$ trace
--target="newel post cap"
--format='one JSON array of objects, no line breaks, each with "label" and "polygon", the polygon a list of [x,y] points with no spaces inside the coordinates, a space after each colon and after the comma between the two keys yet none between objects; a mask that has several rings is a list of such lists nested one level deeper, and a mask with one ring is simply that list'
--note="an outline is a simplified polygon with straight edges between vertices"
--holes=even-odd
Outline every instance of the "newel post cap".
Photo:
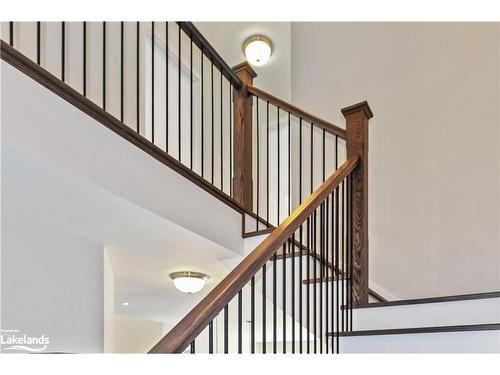
[{"label": "newel post cap", "polygon": [[239,76],[240,77],[245,75],[246,74],[247,75],[247,79],[251,80],[256,77],[257,77],[257,74],[247,61],[244,61],[232,67],[233,72]]},{"label": "newel post cap", "polygon": [[346,117],[351,114],[358,112],[363,111],[368,119],[370,119],[373,117],[373,113],[367,101],[364,101],[341,109],[342,114]]}]

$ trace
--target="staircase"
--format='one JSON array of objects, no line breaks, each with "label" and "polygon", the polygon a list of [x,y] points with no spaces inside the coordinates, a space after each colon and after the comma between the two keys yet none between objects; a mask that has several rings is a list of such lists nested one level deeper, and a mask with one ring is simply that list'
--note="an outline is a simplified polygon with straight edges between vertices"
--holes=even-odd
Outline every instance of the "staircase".
[{"label": "staircase", "polygon": [[[66,33],[69,26],[63,22],[60,26],[60,63],[56,70],[43,62],[49,48],[41,44],[42,23],[38,23],[34,36],[9,23],[9,42],[1,41],[2,59],[242,215],[241,237],[255,241],[256,246],[218,285],[151,349],[149,353],[307,353],[500,351],[500,295],[496,293],[402,301],[387,301],[368,287],[368,129],[373,113],[366,101],[342,109],[346,125],[341,127],[319,118],[254,86],[255,72],[246,62],[230,68],[192,23],[187,22],[95,24],[80,23],[81,43],[70,50],[81,50],[82,62],[77,73],[69,63],[75,56],[68,56]],[[20,51],[15,41],[32,37],[35,42],[31,51]],[[89,45],[87,38],[91,27],[102,33],[102,43]],[[98,77],[89,76],[89,65],[100,63],[101,72]],[[109,51],[110,41],[120,46],[119,53]],[[123,47],[132,42],[137,47],[132,51]]]}]

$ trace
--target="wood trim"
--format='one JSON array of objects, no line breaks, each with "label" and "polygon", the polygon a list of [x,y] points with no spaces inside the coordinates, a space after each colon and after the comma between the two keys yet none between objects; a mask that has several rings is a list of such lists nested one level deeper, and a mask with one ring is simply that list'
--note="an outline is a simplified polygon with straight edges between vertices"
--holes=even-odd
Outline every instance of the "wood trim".
[{"label": "wood trim", "polygon": [[351,224],[351,232],[350,241],[352,249],[352,266],[353,270],[352,279],[352,284],[353,304],[355,305],[368,303],[369,295],[368,290],[369,278],[368,253],[369,251],[368,240],[368,130],[369,120],[372,116],[372,112],[366,101],[343,109],[342,112],[346,119],[346,138],[347,158],[357,155],[360,157],[360,164],[352,174],[350,182],[352,193]]},{"label": "wood trim", "polygon": [[370,289],[369,290],[369,295],[381,302],[387,302],[387,299],[386,299],[382,296],[376,292]]},{"label": "wood trim", "polygon": [[214,186],[161,149],[142,136],[72,88],[68,85],[31,60],[2,40],[0,40],[0,58],[11,65],[57,95],[115,133],[136,146],[157,160],[175,171],[241,214],[247,214],[265,225],[266,221],[245,208],[232,198]]},{"label": "wood trim", "polygon": [[311,195],[298,207],[253,251],[236,267],[195,307],[165,336],[151,349],[149,353],[181,353],[185,349],[248,282],[301,225],[307,218],[335,189],[356,167],[360,158],[356,156],[347,160]]},{"label": "wood trim", "polygon": [[266,92],[253,86],[248,86],[247,89],[249,93],[262,99],[268,101],[272,104],[279,107],[279,108],[289,112],[296,116],[321,128],[326,130],[328,132],[338,136],[343,139],[346,139],[346,130],[343,129],[325,120],[321,119],[298,108],[289,103]]},{"label": "wood trim", "polygon": [[255,73],[251,67],[247,64],[239,64],[235,69],[235,73],[243,84],[242,88],[238,90],[233,90],[233,171],[234,199],[249,211],[253,210],[253,174],[252,170],[253,166],[253,136],[252,131],[253,101],[251,96],[247,92],[247,86],[252,84]]},{"label": "wood trim", "polygon": [[208,41],[192,22],[176,22],[180,27],[192,40],[214,64],[233,85],[236,89],[240,89],[242,87],[242,83],[238,76],[234,72]]},{"label": "wood trim", "polygon": [[[469,331],[477,331],[500,330],[500,323],[492,323],[490,324],[483,324],[461,325],[447,326],[425,327],[408,328],[390,329],[368,330],[344,332],[339,332],[338,336],[341,337],[374,336],[383,335],[415,334],[432,333],[464,332]],[[338,333],[328,333],[327,336],[337,336]]]},{"label": "wood trim", "polygon": [[449,302],[472,300],[479,299],[500,298],[500,290],[495,292],[490,292],[470,294],[456,295],[437,297],[423,298],[381,302],[365,304],[352,307],[356,309],[385,307],[410,305]]}]

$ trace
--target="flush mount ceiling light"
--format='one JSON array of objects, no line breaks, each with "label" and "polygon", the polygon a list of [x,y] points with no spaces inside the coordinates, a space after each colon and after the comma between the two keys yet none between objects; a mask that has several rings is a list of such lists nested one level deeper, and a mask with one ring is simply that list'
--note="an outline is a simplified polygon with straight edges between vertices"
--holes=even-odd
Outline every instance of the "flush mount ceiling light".
[{"label": "flush mount ceiling light", "polygon": [[252,65],[257,66],[261,66],[267,63],[271,55],[272,49],[272,43],[270,39],[265,36],[261,35],[255,35],[250,37],[244,42],[243,47],[243,51],[245,55],[248,62]]},{"label": "flush mount ceiling light", "polygon": [[180,272],[176,272],[171,274],[170,276],[172,279],[176,288],[181,292],[189,294],[199,292],[203,288],[208,277],[207,275],[202,273],[197,272],[185,271]]}]

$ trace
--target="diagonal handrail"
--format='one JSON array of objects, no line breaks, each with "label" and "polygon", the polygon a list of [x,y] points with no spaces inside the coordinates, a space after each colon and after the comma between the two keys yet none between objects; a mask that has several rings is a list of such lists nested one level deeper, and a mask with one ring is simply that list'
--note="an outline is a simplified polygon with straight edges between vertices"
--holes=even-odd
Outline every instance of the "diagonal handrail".
[{"label": "diagonal handrail", "polygon": [[314,212],[318,207],[344,180],[358,165],[360,161],[359,156],[353,156],[346,161],[286,219],[253,251],[234,269],[196,306],[151,349],[149,353],[181,353],[203,330],[232,299],[250,280],[273,255],[279,247],[283,245],[293,233],[297,231],[310,214]]}]

